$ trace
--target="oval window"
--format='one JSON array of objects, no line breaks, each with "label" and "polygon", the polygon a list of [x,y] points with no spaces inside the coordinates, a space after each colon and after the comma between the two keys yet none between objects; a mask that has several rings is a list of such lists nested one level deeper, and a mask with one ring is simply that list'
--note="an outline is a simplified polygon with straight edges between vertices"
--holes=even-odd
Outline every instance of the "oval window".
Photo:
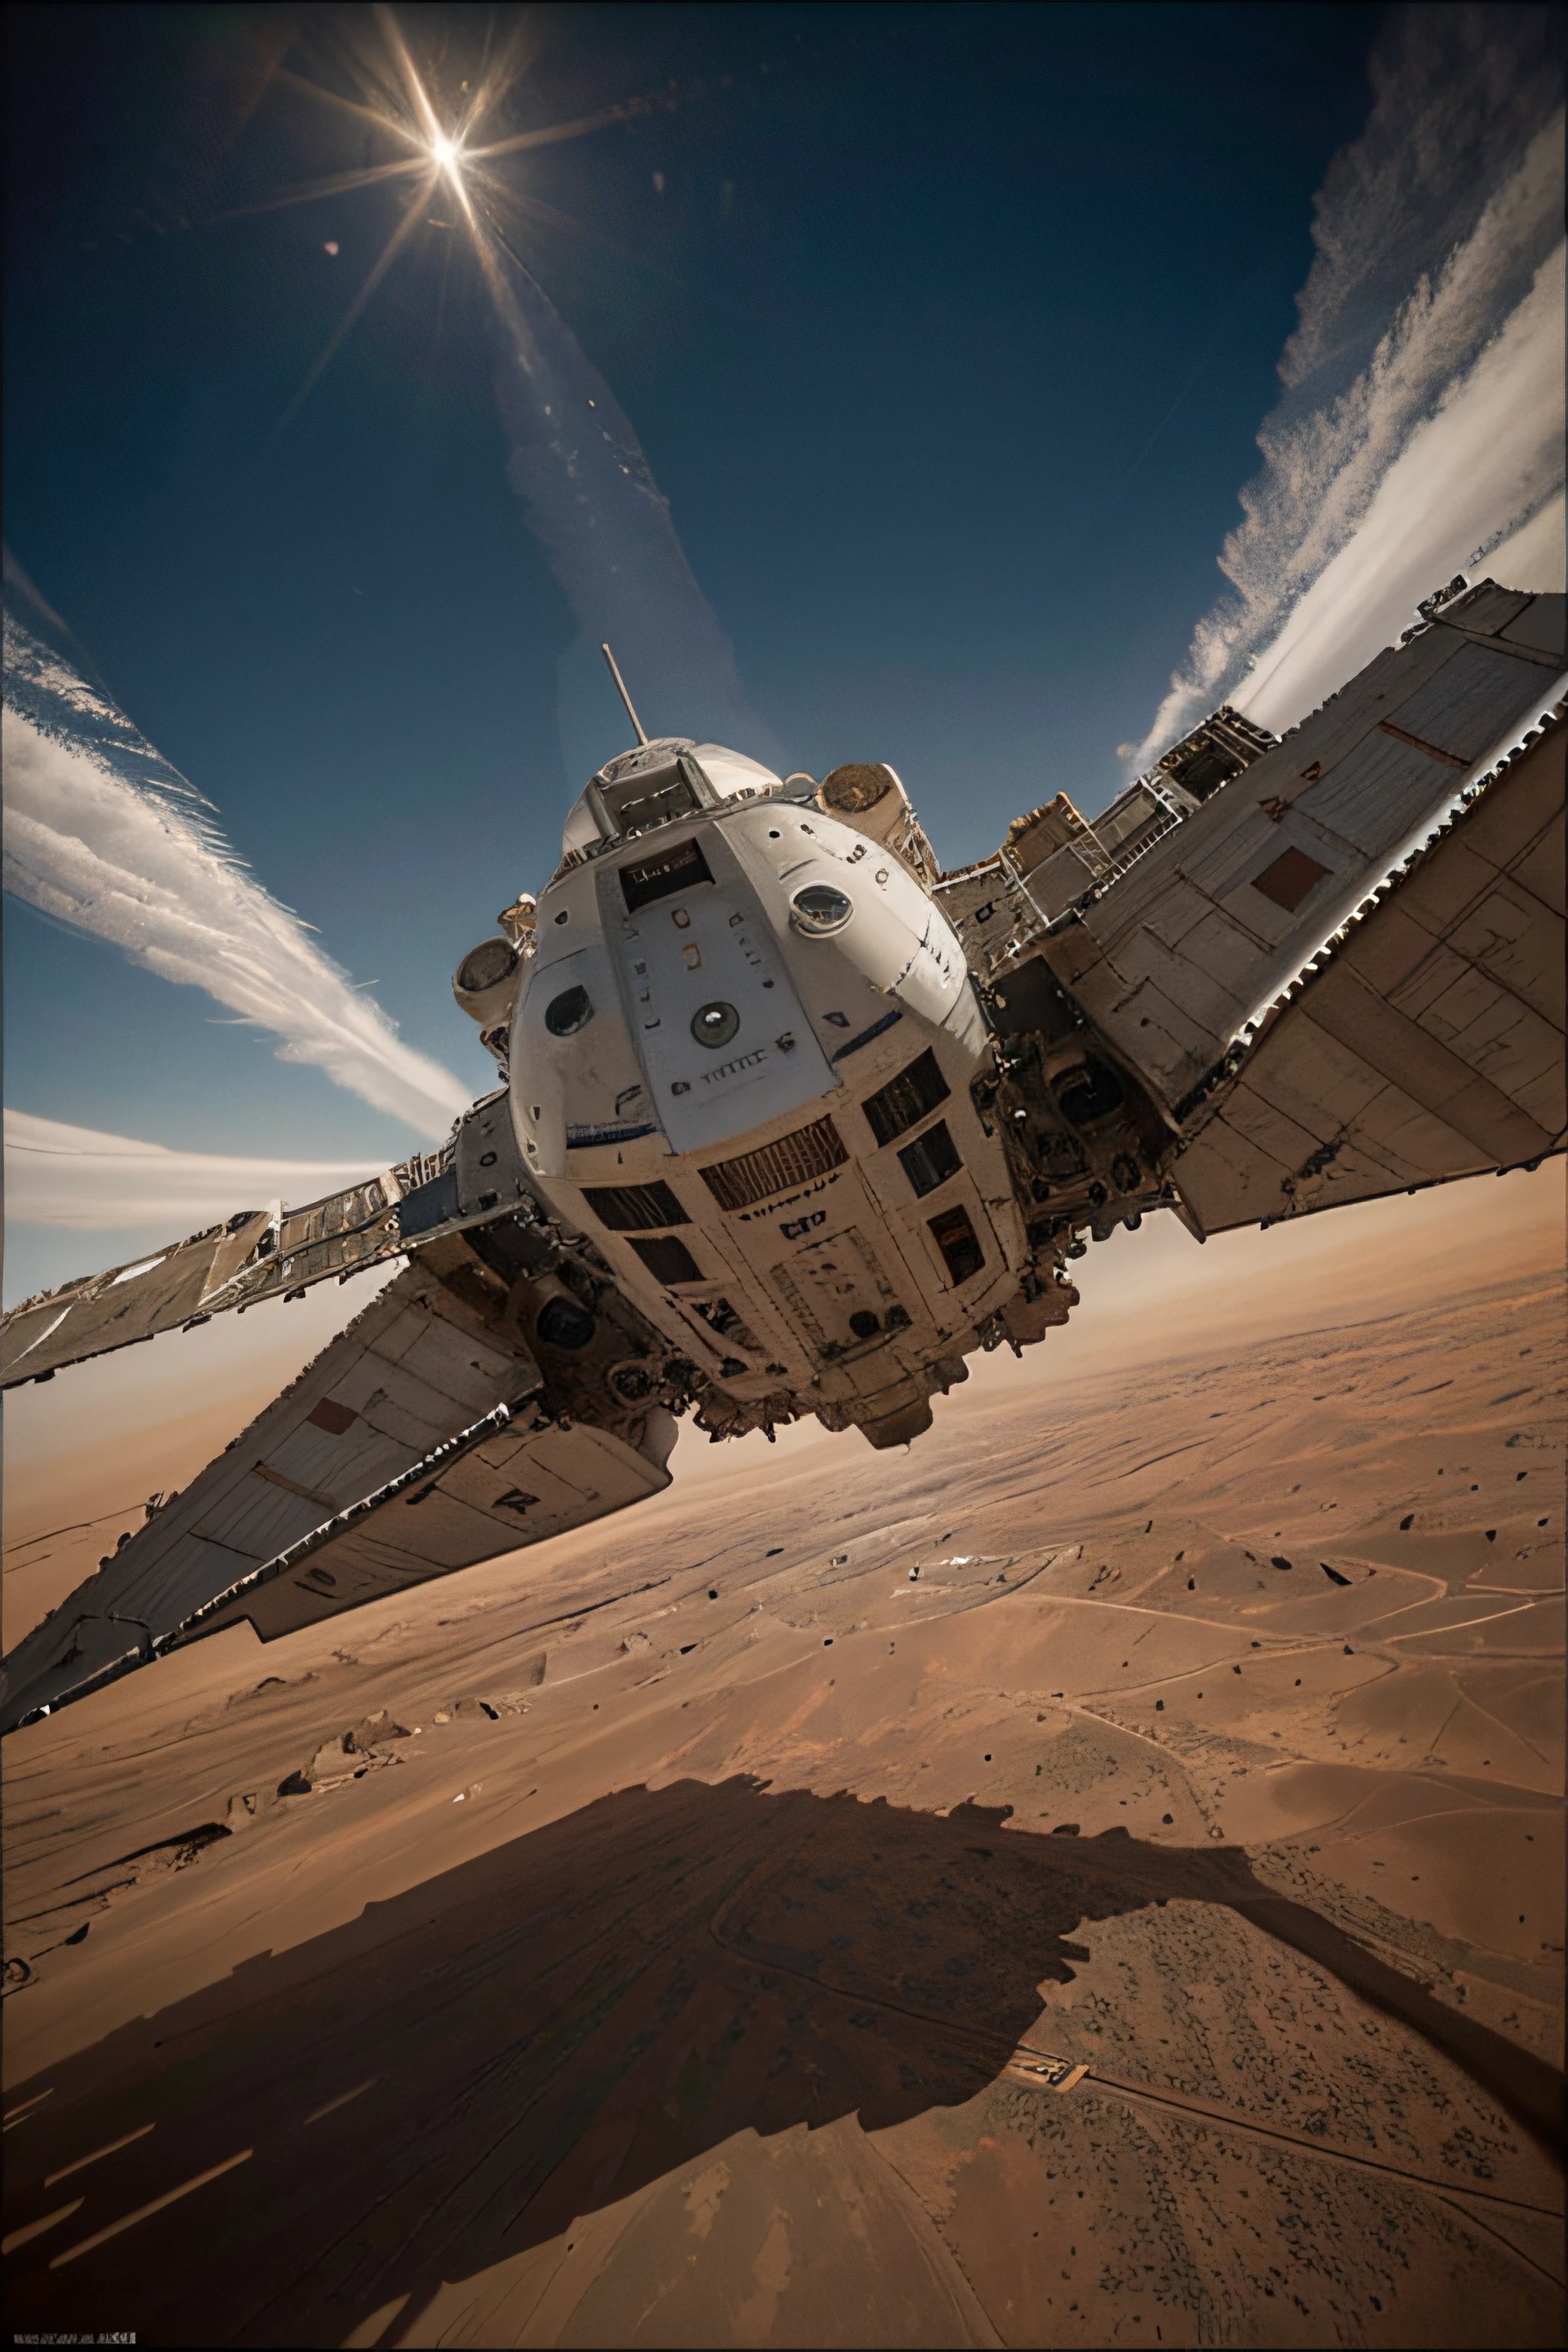
[{"label": "oval window", "polygon": [[795,893],[791,903],[795,920],[798,929],[808,935],[823,936],[837,931],[847,924],[853,912],[853,902],[845,893],[831,885],[815,883],[804,886]]},{"label": "oval window", "polygon": [[733,1005],[723,1002],[713,1002],[702,1006],[693,1017],[690,1025],[691,1033],[698,1043],[710,1049],[717,1049],[728,1044],[736,1034],[740,1021],[738,1011]]},{"label": "oval window", "polygon": [[544,1024],[552,1035],[563,1037],[572,1034],[584,1027],[594,1016],[594,1008],[584,987],[576,985],[553,997],[545,1009]]},{"label": "oval window", "polygon": [[578,1350],[589,1346],[596,1331],[596,1319],[589,1311],[571,1298],[558,1295],[548,1301],[538,1317],[536,1328],[539,1338],[548,1344],[564,1349]]}]

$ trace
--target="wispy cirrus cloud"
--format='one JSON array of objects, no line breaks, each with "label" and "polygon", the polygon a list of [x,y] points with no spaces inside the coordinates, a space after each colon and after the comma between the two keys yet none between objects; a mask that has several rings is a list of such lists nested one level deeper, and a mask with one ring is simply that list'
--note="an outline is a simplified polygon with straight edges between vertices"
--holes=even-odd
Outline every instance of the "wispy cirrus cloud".
[{"label": "wispy cirrus cloud", "polygon": [[267,1207],[274,1199],[297,1206],[379,1172],[369,1162],[322,1162],[186,1152],[7,1109],[4,1120],[6,1221],[81,1230],[109,1231],[156,1225],[173,1237],[243,1209]]},{"label": "wispy cirrus cloud", "polygon": [[142,736],[108,694],[10,610],[14,594],[30,593],[7,565],[5,631],[5,887],[58,919],[118,947],[133,961],[174,982],[201,988],[241,1020],[275,1035],[279,1059],[317,1066],[340,1085],[426,1136],[439,1135],[469,1100],[468,1089],[441,1066],[402,1042],[391,1019],[314,943],[302,921],[263,889],[222,835],[212,805]]},{"label": "wispy cirrus cloud", "polygon": [[[1353,534],[1300,598],[1276,639],[1258,656],[1240,697],[1248,713],[1279,732],[1336,689],[1358,661],[1398,636],[1419,600],[1459,569],[1479,564],[1509,586],[1562,588],[1562,471],[1564,423],[1563,377],[1564,247],[1560,247],[1538,274],[1536,284],[1471,370],[1450,387],[1435,415],[1419,426],[1384,474]],[[1557,548],[1527,526],[1549,523],[1554,507]]]},{"label": "wispy cirrus cloud", "polygon": [[1258,436],[1265,465],[1240,494],[1245,520],[1226,541],[1219,564],[1232,586],[1202,621],[1146,738],[1131,754],[1142,765],[1221,699],[1231,698],[1277,728],[1299,717],[1407,622],[1418,597],[1550,509],[1563,484],[1562,319],[1563,83],[1550,10],[1531,7],[1418,5],[1395,12],[1371,63],[1375,101],[1363,135],[1334,161],[1317,200],[1316,256],[1280,364],[1283,397]]}]

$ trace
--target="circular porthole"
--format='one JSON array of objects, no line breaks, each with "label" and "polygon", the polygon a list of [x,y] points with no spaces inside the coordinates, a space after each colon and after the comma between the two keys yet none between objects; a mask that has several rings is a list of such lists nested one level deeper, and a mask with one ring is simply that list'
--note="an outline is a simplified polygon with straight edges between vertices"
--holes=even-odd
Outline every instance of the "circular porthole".
[{"label": "circular porthole", "polygon": [[699,1044],[710,1049],[718,1049],[728,1044],[736,1034],[740,1021],[739,1011],[731,1004],[720,1000],[701,1006],[690,1022],[691,1034]]},{"label": "circular porthole", "polygon": [[456,986],[469,994],[479,994],[505,982],[516,969],[519,960],[516,949],[505,939],[492,938],[482,941],[466,956],[459,967],[456,978]]},{"label": "circular porthole", "polygon": [[1097,1059],[1089,1057],[1052,1077],[1051,1087],[1062,1113],[1074,1126],[1084,1127],[1111,1115],[1123,1105],[1124,1092],[1114,1072]]},{"label": "circular porthole", "polygon": [[853,912],[853,902],[845,893],[831,885],[814,883],[804,886],[794,894],[791,903],[794,920],[801,931],[811,936],[826,936],[840,930],[848,921]]},{"label": "circular porthole", "polygon": [[582,1030],[594,1018],[594,1007],[584,986],[576,985],[556,995],[545,1008],[544,1022],[548,1033],[559,1037],[564,1037]]},{"label": "circular porthole", "polygon": [[536,1328],[539,1338],[548,1345],[569,1350],[579,1350],[591,1344],[596,1330],[596,1319],[588,1310],[571,1298],[558,1295],[548,1301],[538,1317]]}]

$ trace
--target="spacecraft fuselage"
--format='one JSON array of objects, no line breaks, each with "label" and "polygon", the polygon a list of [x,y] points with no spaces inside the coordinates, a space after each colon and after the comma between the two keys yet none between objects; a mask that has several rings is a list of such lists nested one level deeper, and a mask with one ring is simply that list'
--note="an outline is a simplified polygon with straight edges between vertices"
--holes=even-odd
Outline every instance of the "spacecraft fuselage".
[{"label": "spacecraft fuselage", "polygon": [[294,1382],[16,1645],[0,1670],[0,1730],[9,1730],[241,1618],[268,1641],[598,1520],[665,1487],[680,1413],[718,1439],[813,1416],[886,1447],[917,1438],[975,1349],[1039,1341],[1079,1301],[1070,1276],[1088,1246],[1164,1207],[1198,1238],[1540,1161],[1565,1147],[1562,817],[1568,724],[1564,598],[1456,580],[1424,603],[1413,625],[1281,740],[1225,705],[1089,822],[1062,793],[1016,818],[994,856],[942,873],[894,771],[876,762],[784,778],[717,744],[647,740],[598,772],[569,814],[558,871],[462,959],[453,986],[505,1080],[472,1104],[444,1145],[302,1206],[243,1209],[154,1255],[25,1300],[3,1318],[0,1381],[46,1381],[88,1358],[406,1261]]},{"label": "spacecraft fuselage", "polygon": [[876,1444],[901,1443],[930,1423],[928,1394],[964,1377],[963,1358],[1002,1326],[1030,1255],[1001,1137],[970,1089],[989,1064],[989,1038],[959,938],[923,885],[921,840],[896,776],[887,768],[846,771],[842,811],[721,747],[663,740],[607,763],[572,813],[560,868],[537,902],[531,952],[520,965],[506,1049],[512,1117],[526,1168],[560,1218],[591,1237],[628,1298],[758,1426],[814,1412],[832,1428],[857,1423]]}]

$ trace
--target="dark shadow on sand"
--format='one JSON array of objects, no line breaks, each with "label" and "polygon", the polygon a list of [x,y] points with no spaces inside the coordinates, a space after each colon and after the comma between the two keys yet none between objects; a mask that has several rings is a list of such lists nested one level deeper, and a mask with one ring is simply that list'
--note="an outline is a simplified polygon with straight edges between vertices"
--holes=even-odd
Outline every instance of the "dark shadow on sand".
[{"label": "dark shadow on sand", "polygon": [[[1079,1926],[1173,1897],[1232,1907],[1430,2039],[1542,2140],[1560,2134],[1562,2077],[1379,1961],[1328,1921],[1262,1887],[1241,1851],[1153,1848],[1116,1831],[1092,1840],[1004,1832],[1001,1813],[966,1805],[943,1817],[735,1780],[622,1791],[427,1882],[300,1948],[269,1955],[11,2092],[13,2110],[47,2087],[53,2095],[7,2148],[7,2231],[83,2192],[81,2212],[16,2253],[7,2287],[14,2331],[136,2329],[142,2343],[336,2344],[379,2304],[406,2293],[408,2318],[437,2288],[521,2252],[751,2126],[763,2136],[857,2112],[868,2131],[973,2097],[1038,2022],[1040,1982],[1070,1979]],[[248,2160],[55,2271],[49,2257],[248,2147]],[[156,2130],[52,2190],[44,2177],[150,2123]]]}]

